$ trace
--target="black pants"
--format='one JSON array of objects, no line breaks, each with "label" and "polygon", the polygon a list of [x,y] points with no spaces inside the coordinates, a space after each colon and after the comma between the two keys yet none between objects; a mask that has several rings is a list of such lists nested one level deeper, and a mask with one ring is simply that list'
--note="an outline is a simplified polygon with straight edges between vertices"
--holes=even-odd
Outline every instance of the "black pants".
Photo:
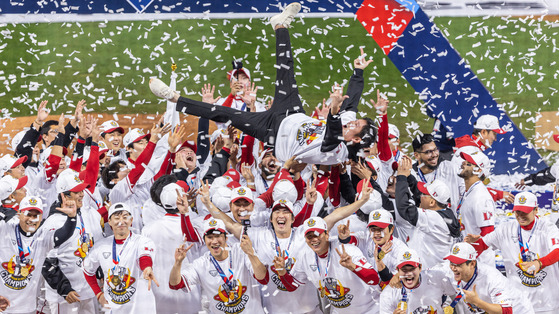
[{"label": "black pants", "polygon": [[183,97],[180,97],[177,104],[177,111],[197,116],[221,123],[229,123],[234,127],[251,136],[265,143],[270,147],[274,146],[277,132],[282,121],[287,115],[297,113],[305,113],[299,94],[294,75],[294,67],[289,33],[287,28],[280,28],[276,30],[276,63],[278,67],[276,74],[276,85],[274,98],[272,107],[268,110],[263,112],[246,112],[227,107],[220,106],[202,102]]}]

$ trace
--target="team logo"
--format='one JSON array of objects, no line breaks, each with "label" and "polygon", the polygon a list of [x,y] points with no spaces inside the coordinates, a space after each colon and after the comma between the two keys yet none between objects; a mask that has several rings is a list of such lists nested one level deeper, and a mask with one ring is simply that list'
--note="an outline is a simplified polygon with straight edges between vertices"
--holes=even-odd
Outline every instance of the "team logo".
[{"label": "team logo", "polygon": [[137,130],[139,136],[141,136],[145,135],[144,131],[140,129]]},{"label": "team logo", "polygon": [[83,236],[79,236],[78,239],[77,244],[77,248],[74,252],[74,255],[78,257],[79,258],[77,262],[76,261],[77,266],[81,267],[83,263],[83,261],[87,255],[89,251],[93,246],[94,242],[89,233],[84,233]]},{"label": "team logo", "polygon": [[34,206],[36,206],[38,201],[37,200],[37,199],[33,197],[29,199],[29,205]]},{"label": "team logo", "polygon": [[435,190],[432,194],[433,197],[437,197],[438,195],[436,191]]},{"label": "team logo", "polygon": [[381,216],[380,212],[374,212],[373,216],[373,220],[379,220]]},{"label": "team logo", "polygon": [[135,278],[130,276],[130,271],[128,268],[117,266],[116,265],[113,269],[109,269],[107,276],[107,281],[106,290],[113,303],[121,305],[129,302],[136,291],[136,288],[132,286],[135,282]]},{"label": "team logo", "polygon": [[29,259],[28,262],[22,262],[19,256],[13,255],[8,262],[2,263],[2,268],[0,271],[0,276],[3,281],[5,286],[11,289],[16,290],[21,290],[25,288],[28,284],[33,276],[32,272],[35,270],[35,266],[33,266],[33,259]]},{"label": "team logo", "polygon": [[111,122],[110,120],[110,125],[114,127],[118,127],[118,123],[117,125],[116,121],[112,120]]},{"label": "team logo", "polygon": [[403,255],[404,256],[402,256],[404,260],[410,260],[411,258],[412,257],[410,252],[406,251]]},{"label": "team logo", "polygon": [[100,150],[104,150],[108,148],[104,142],[100,141],[99,140],[98,146]]},{"label": "team logo", "polygon": [[215,227],[217,225],[217,221],[213,219],[211,221],[210,219],[209,226],[211,227]]},{"label": "team logo", "polygon": [[[350,290],[349,288],[343,286],[340,281],[335,278],[328,277],[323,279],[323,281],[319,281],[319,291],[321,298],[327,297],[329,300],[331,305],[337,308],[344,308],[349,307],[354,296],[351,294],[349,294]],[[323,287],[322,282],[325,282]]]},{"label": "team logo", "polygon": [[299,127],[297,134],[297,140],[300,146],[305,145],[303,144],[309,145],[315,140],[324,132],[325,126],[321,121],[314,122],[304,123]]},{"label": "team logo", "polygon": [[412,314],[435,314],[438,312],[431,306],[421,306],[413,311]]},{"label": "team logo", "polygon": [[307,223],[308,227],[314,227],[316,223],[317,222],[313,219],[309,219]]},{"label": "team logo", "polygon": [[526,203],[527,199],[525,196],[520,196],[518,200],[519,204],[524,205]]},{"label": "team logo", "polygon": [[74,177],[74,181],[79,184],[83,183],[83,181],[78,177],[80,176],[76,175]]},{"label": "team logo", "polygon": [[246,195],[246,190],[244,188],[240,188],[237,190],[237,194],[243,196],[241,195]]},{"label": "team logo", "polygon": [[457,255],[460,251],[459,247],[457,246],[455,246],[452,251],[452,254]]},{"label": "team logo", "polygon": [[248,287],[242,285],[239,279],[233,280],[228,284],[224,283],[218,287],[218,293],[214,296],[214,300],[218,301],[216,308],[220,311],[225,313],[234,314],[240,313],[244,311],[247,303],[249,299],[249,296],[245,294]]},{"label": "team logo", "polygon": [[[287,291],[287,290],[281,280],[276,271],[274,266],[269,267],[272,271],[271,279],[273,283],[277,286],[278,290],[283,291]],[[285,268],[288,273],[293,267],[296,261],[296,259],[291,257],[286,259]]]}]

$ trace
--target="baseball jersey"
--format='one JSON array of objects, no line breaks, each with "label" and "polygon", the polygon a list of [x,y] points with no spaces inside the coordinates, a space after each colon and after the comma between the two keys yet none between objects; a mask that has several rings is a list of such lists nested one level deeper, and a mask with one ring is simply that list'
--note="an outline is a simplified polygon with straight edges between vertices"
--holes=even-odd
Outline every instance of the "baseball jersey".
[{"label": "baseball jersey", "polygon": [[430,173],[426,174],[422,173],[419,168],[417,172],[413,171],[411,172],[417,180],[419,182],[430,183],[436,179],[439,179],[446,183],[450,190],[450,200],[452,209],[455,211],[459,203],[460,197],[465,189],[464,186],[464,182],[462,178],[458,177],[458,174],[460,169],[460,165],[452,161],[443,160],[439,162],[439,163],[436,169]]},{"label": "baseball jersey", "polygon": [[[26,313],[35,312],[37,304],[36,302],[40,287],[39,282],[42,277],[41,272],[48,251],[54,247],[54,233],[56,229],[45,228],[45,226],[40,227],[36,233],[32,236],[28,237],[22,234],[19,227],[19,221],[13,219],[8,222],[0,221],[0,236],[2,236],[2,241],[0,241],[0,276],[1,280],[0,289],[0,295],[5,297],[10,301],[11,305],[4,313]],[[21,260],[19,254],[16,232],[19,233],[24,254],[30,254],[25,257],[27,262]]]},{"label": "baseball jersey", "polygon": [[433,270],[422,270],[420,274],[420,282],[418,286],[412,289],[404,288],[393,288],[387,285],[380,297],[380,314],[392,314],[402,300],[407,299],[407,313],[444,313],[442,306],[442,295],[454,296],[455,292],[450,280],[446,277],[446,273],[440,270],[431,269]]},{"label": "baseball jersey", "polygon": [[118,202],[122,202],[127,204],[132,212],[133,221],[131,228],[133,232],[140,233],[143,226],[142,213],[142,206],[145,201],[150,198],[149,190],[153,184],[153,178],[150,180],[143,183],[138,183],[133,186],[131,186],[128,175],[127,177],[117,183],[111,190],[109,197],[110,202],[114,204]]},{"label": "baseball jersey", "polygon": [[[153,242],[149,239],[138,234],[130,233],[129,237],[121,244],[116,244],[114,248],[114,236],[109,237],[102,240],[98,243],[84,261],[83,268],[83,272],[87,275],[91,276],[95,275],[97,268],[101,266],[104,276],[102,290],[110,308],[112,314],[121,313],[156,313],[155,300],[152,291],[148,291],[148,281],[143,278],[143,272],[140,267],[139,262],[140,257],[145,256],[149,256],[153,261],[155,256],[155,250]],[[163,278],[165,274],[159,274],[154,272],[156,279]],[[90,287],[89,290],[93,293]]]},{"label": "baseball jersey", "polygon": [[[266,288],[262,290],[262,294],[264,306],[269,313],[307,313],[312,312],[317,308],[319,304],[315,288],[311,285],[304,285],[292,292],[287,291],[274,267],[269,267],[270,280]],[[273,266],[274,257],[278,255],[277,250],[276,238],[273,229],[265,228],[250,228],[248,234],[259,257],[262,263],[266,265]],[[307,247],[306,241],[302,232],[303,228],[293,228],[289,238],[277,238],[281,252],[287,252],[286,270],[290,271],[299,260],[298,254]]]},{"label": "baseball jersey", "polygon": [[296,155],[298,160],[303,163],[314,164],[331,165],[341,163],[347,160],[348,156],[348,149],[342,141],[334,150],[327,152],[320,152],[326,130],[326,123],[310,117],[302,113],[295,113],[284,118],[279,127],[275,147],[276,156],[279,161],[283,162]]},{"label": "baseball jersey", "polygon": [[[307,246],[300,254],[300,261],[295,264],[290,273],[299,285],[300,290],[302,284],[312,284],[317,288],[321,298],[327,297],[333,313],[365,313],[374,307],[374,301],[372,297],[372,288],[354,273],[341,265],[339,264],[340,258],[335,249],[342,250],[341,246],[337,240],[331,240],[329,250],[327,255],[324,259],[319,257]],[[345,244],[344,246],[347,253],[351,256],[353,263],[364,268],[372,268],[362,253],[356,246],[349,244]]]},{"label": "baseball jersey", "polygon": [[207,252],[186,267],[182,269],[181,275],[186,287],[181,289],[190,292],[194,285],[200,285],[202,296],[209,300],[209,313],[264,313],[260,294],[261,286],[254,277],[253,268],[248,258],[237,243],[229,247],[229,253],[227,258],[222,261],[216,261],[221,269],[227,277],[232,276],[230,280],[232,287],[225,283],[218,270],[211,261],[211,254]]},{"label": "baseball jersey", "polygon": [[[189,312],[196,313],[201,310],[200,295],[199,287],[194,287],[190,293],[170,289],[169,284],[169,273],[175,261],[174,257],[175,249],[179,247],[183,242],[183,236],[181,230],[181,223],[179,215],[167,214],[157,220],[144,227],[142,231],[142,235],[152,240],[158,253],[153,261],[153,270],[159,283],[159,287],[152,285],[153,293],[155,297],[157,313],[167,314],[181,313],[186,303],[189,307]],[[196,257],[195,251],[199,250],[199,245],[195,245],[187,252],[187,256],[183,262],[183,266],[189,263]]]},{"label": "baseball jersey", "polygon": [[[477,275],[468,290],[473,290],[473,285],[476,285],[476,291],[480,299],[486,302],[512,308],[514,313],[525,313],[527,314],[534,313],[532,306],[524,294],[523,294],[515,288],[511,286],[510,280],[503,276],[500,271],[493,267],[483,264],[478,264],[477,269]],[[464,313],[486,313],[475,305],[466,303],[462,297],[457,305],[456,309]],[[457,283],[454,279],[452,275],[449,279],[455,288],[455,294],[460,292],[458,287],[463,289],[468,283],[463,281]]]},{"label": "baseball jersey", "polygon": [[42,199],[43,207],[43,217],[48,217],[50,212],[50,207],[53,201],[57,199],[56,187],[55,184],[56,180],[52,180],[50,183],[46,178],[45,167],[40,166],[38,167],[27,167],[25,172],[29,179],[28,183],[26,184],[25,188],[28,192],[28,195],[35,195]]},{"label": "baseball jersey", "polygon": [[[458,219],[460,220],[462,233],[464,237],[468,234],[472,234],[477,235],[481,234],[481,227],[495,226],[495,204],[489,192],[485,186],[480,180],[471,186],[463,195],[457,209]],[[488,249],[481,254],[478,258],[478,262],[490,265],[495,265],[495,254],[492,249]]]},{"label": "baseball jersey", "polygon": [[[84,260],[91,250],[103,237],[103,232],[100,225],[101,217],[97,211],[91,208],[82,207],[76,217],[76,228],[71,237],[57,248],[50,252],[49,256],[54,256],[58,258],[60,269],[70,282],[73,289],[79,294],[81,299],[87,299],[95,297],[92,290],[84,279],[81,268]],[[56,229],[61,228],[68,216],[57,213],[50,216],[45,222],[44,227],[51,229]],[[52,303],[60,303],[66,301],[58,293],[47,285],[46,290],[46,300]]]},{"label": "baseball jersey", "polygon": [[508,278],[512,281],[517,289],[531,301],[536,311],[550,311],[559,309],[559,301],[556,295],[557,284],[559,281],[559,266],[555,264],[544,268],[534,276],[520,269],[519,265],[520,259],[520,239],[518,233],[520,228],[522,241],[529,251],[525,254],[532,260],[546,255],[555,249],[559,249],[559,229],[552,223],[544,219],[537,218],[531,230],[522,230],[516,220],[507,222],[499,226],[494,232],[490,233],[483,237],[483,241],[490,247],[501,250],[502,255]]},{"label": "baseball jersey", "polygon": [[429,268],[443,261],[443,259],[451,250],[454,240],[450,233],[448,226],[444,219],[440,214],[433,210],[428,210],[421,208],[417,208],[418,218],[413,235],[409,241],[408,246],[415,249],[421,258],[422,264],[424,268]]}]

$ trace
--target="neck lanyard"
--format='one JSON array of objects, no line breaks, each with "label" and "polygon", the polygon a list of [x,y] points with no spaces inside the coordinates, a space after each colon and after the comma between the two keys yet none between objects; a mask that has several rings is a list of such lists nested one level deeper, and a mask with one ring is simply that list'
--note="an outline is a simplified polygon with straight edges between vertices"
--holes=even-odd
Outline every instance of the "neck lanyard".
[{"label": "neck lanyard", "polygon": [[519,224],[518,231],[518,238],[520,250],[522,261],[526,262],[527,258],[526,254],[529,250],[529,242],[531,239],[536,228],[537,224],[537,220],[536,220],[533,226],[528,239],[525,244],[522,239],[522,234],[520,225]]},{"label": "neck lanyard", "polygon": [[79,231],[80,236],[82,244],[87,242],[86,235],[85,227],[83,219],[79,210],[77,213],[78,218],[79,217],[81,228],[77,226],[76,227]]},{"label": "neck lanyard", "polygon": [[116,238],[113,239],[113,243],[112,256],[115,267],[119,264],[120,260],[120,256],[124,250],[128,243],[130,238],[132,237],[132,234],[129,234],[129,235],[125,241],[120,251],[117,256],[116,249]]},{"label": "neck lanyard", "polygon": [[217,261],[213,256],[214,255],[210,255],[210,259],[216,270],[219,274],[222,279],[227,286],[231,291],[234,287],[233,284],[232,257],[230,253],[229,254],[229,277],[227,277],[221,267]]},{"label": "neck lanyard", "polygon": [[[294,233],[292,229],[291,232],[289,243],[287,248],[288,249],[284,250],[285,257],[283,258],[287,261],[289,257],[289,252],[288,252],[293,239],[293,235]],[[280,256],[281,254],[281,248],[276,234],[275,231],[271,231],[273,232],[276,244],[276,250],[277,256]]]},{"label": "neck lanyard", "polygon": [[[402,286],[401,292],[402,296],[401,302],[407,303],[408,297],[407,289],[402,281],[400,281],[400,282]],[[419,276],[419,280],[417,285],[413,288],[409,289],[410,291],[410,293],[414,291],[412,290],[416,288],[421,284],[421,273]]]},{"label": "neck lanyard", "polygon": [[[473,283],[477,277],[477,270],[478,272],[477,264],[473,275],[471,279],[465,284],[463,289],[468,290]],[[458,303],[463,296],[463,292],[460,292],[454,299],[450,305],[453,308],[455,308]],[[461,282],[460,280],[457,284],[457,288],[461,291],[464,291],[460,289],[460,282]]]},{"label": "neck lanyard", "polygon": [[460,216],[460,209],[464,199],[470,194],[474,187],[480,183],[482,182],[480,181],[476,181],[461,197],[458,205],[456,211],[457,215]]},{"label": "neck lanyard", "polygon": [[24,264],[27,264],[27,258],[30,254],[31,252],[30,248],[33,244],[34,240],[34,238],[30,245],[26,248],[27,252],[27,254],[25,251],[23,247],[23,242],[21,238],[21,234],[20,232],[22,231],[19,225],[19,224],[15,226],[15,234],[17,243],[20,262]]},{"label": "neck lanyard", "polygon": [[[330,258],[332,254],[331,253],[331,243],[329,243],[328,256],[325,272],[324,277],[327,277],[328,275],[328,270],[330,262]],[[320,276],[321,274],[322,276],[321,268],[320,270],[320,265],[318,257],[318,256],[315,252],[315,259],[317,264],[317,268]]]},{"label": "neck lanyard", "polygon": [[[417,167],[418,171],[418,176],[419,176],[421,181],[425,183],[429,183],[426,178],[422,171],[421,171],[420,167]],[[435,180],[437,175],[437,172],[438,168],[434,170],[434,176],[433,180]]]},{"label": "neck lanyard", "polygon": [[266,191],[268,190],[269,186],[266,179],[264,177],[260,176],[261,177]]}]

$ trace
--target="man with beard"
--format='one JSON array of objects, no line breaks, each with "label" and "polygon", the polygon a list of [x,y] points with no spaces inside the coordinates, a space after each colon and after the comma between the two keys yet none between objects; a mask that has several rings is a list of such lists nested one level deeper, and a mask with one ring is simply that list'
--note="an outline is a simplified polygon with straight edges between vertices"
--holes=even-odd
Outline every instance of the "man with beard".
[{"label": "man with beard", "polygon": [[532,306],[524,294],[512,287],[510,281],[505,277],[494,267],[483,264],[478,264],[476,260],[477,253],[473,246],[467,243],[461,242],[455,244],[452,249],[450,254],[443,259],[450,261],[448,263],[453,275],[452,284],[456,288],[455,292],[456,296],[452,300],[449,306],[445,308],[445,313],[453,313],[455,309],[460,309],[458,313],[501,313],[505,314],[516,313],[534,313]]},{"label": "man with beard", "polygon": [[385,288],[382,293],[380,299],[380,314],[432,313],[444,313],[442,303],[443,295],[451,296],[455,295],[454,289],[447,278],[445,272],[433,269],[423,270],[420,257],[416,251],[412,249],[408,249],[399,252],[397,266],[398,272],[393,278],[390,285]]},{"label": "man with beard", "polygon": [[556,289],[559,278],[559,270],[557,266],[559,259],[559,231],[556,226],[544,218],[538,218],[536,214],[538,210],[537,196],[530,192],[521,192],[516,195],[513,209],[516,219],[500,225],[495,231],[484,236],[468,234],[465,241],[476,245],[476,251],[481,252],[488,247],[499,249],[502,255],[508,277],[516,288],[531,301],[536,313],[556,313],[559,306],[559,302],[556,297]]},{"label": "man with beard", "polygon": [[[459,219],[463,237],[469,234],[485,236],[494,231],[495,221],[495,204],[489,192],[482,181],[489,175],[490,160],[481,151],[477,151],[470,154],[462,153],[461,156],[464,160],[461,167],[461,172],[457,175],[464,180],[465,187],[465,191],[461,196],[456,211]],[[478,262],[487,264],[491,266],[495,266],[495,255],[493,249],[488,249],[478,257]]]},{"label": "man with beard", "polygon": [[4,313],[36,313],[42,267],[49,250],[58,247],[70,238],[76,226],[76,207],[75,202],[64,198],[64,202],[58,210],[68,215],[59,229],[42,227],[43,205],[41,199],[33,196],[27,196],[20,202],[17,218],[10,220],[11,217],[4,216],[0,223],[0,234],[4,238],[0,243],[0,262],[2,266],[0,270],[0,294],[10,300],[10,306]]}]

